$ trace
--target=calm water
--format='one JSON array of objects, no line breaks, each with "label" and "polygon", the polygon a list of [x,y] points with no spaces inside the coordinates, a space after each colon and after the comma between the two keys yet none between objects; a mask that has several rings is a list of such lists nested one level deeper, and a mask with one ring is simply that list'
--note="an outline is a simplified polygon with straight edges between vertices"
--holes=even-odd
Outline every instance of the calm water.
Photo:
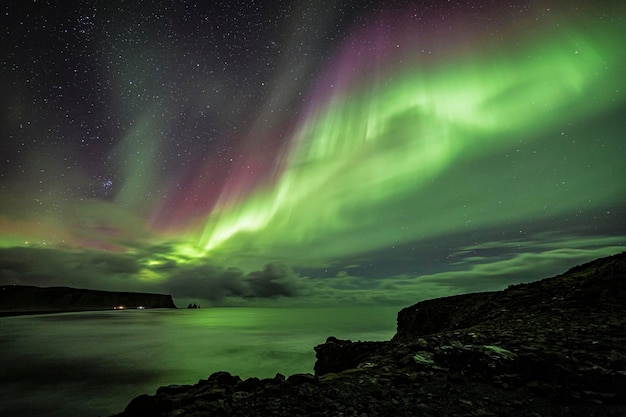
[{"label": "calm water", "polygon": [[356,340],[387,340],[395,334],[397,307],[378,307],[374,308],[231,308],[227,309],[115,311],[12,317],[0,318],[0,416],[108,416],[122,410],[133,397],[143,393],[153,394],[158,386],[174,384],[192,384],[216,371],[225,370],[242,377],[272,377],[278,372],[286,375],[312,371],[315,358],[313,346],[324,342],[327,336]]}]

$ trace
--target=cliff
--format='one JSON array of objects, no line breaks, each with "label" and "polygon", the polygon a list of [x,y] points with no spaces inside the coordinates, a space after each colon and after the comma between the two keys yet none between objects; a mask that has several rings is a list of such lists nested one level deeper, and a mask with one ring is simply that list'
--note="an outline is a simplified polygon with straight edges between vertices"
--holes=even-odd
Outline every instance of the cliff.
[{"label": "cliff", "polygon": [[127,292],[114,292],[72,288],[66,287],[53,287],[43,288],[30,286],[6,285],[0,287],[0,315],[59,312],[72,311],[107,310],[117,308],[176,308],[170,295]]},{"label": "cliff", "polygon": [[574,268],[562,275],[530,284],[517,285],[503,291],[463,295],[420,302],[399,312],[397,334],[388,342],[353,342],[329,337],[326,343],[316,346],[315,374],[281,375],[268,379],[251,378],[243,380],[226,372],[218,372],[192,386],[172,386],[159,388],[154,396],[143,395],[132,400],[120,416],[360,416],[538,416],[626,416],[626,335],[624,298],[626,294],[626,252]]}]

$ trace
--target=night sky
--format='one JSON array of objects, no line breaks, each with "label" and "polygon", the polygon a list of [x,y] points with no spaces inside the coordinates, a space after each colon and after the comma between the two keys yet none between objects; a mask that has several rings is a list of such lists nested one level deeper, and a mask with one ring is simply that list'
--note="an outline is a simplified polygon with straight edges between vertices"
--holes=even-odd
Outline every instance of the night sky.
[{"label": "night sky", "polygon": [[623,251],[626,246],[626,10],[623,1],[253,1],[8,1],[2,2],[0,34],[0,283],[172,293],[178,300],[195,300],[219,305],[368,303],[375,304],[409,304],[424,298],[493,289],[555,275],[576,264]]}]

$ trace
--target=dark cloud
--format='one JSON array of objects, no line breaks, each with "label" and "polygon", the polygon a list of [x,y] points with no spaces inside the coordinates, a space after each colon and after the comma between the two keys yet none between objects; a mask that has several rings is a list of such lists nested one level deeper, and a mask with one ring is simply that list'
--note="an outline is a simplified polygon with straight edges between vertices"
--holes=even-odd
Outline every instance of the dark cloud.
[{"label": "dark cloud", "polygon": [[[407,273],[372,276],[359,274],[362,270],[353,264],[345,265],[343,270],[322,270],[323,274],[296,272],[288,265],[281,263],[268,263],[263,267],[250,273],[238,268],[217,265],[210,258],[172,257],[176,245],[145,246],[129,253],[122,253],[37,247],[0,248],[0,284],[13,284],[47,286],[68,286],[104,290],[153,292],[170,294],[175,298],[215,305],[254,305],[268,302],[275,303],[325,305],[341,303],[366,304],[409,305],[420,300],[469,292],[498,290],[519,282],[529,282],[561,273],[577,264],[623,251],[624,236],[580,236],[568,234],[545,233],[516,240],[494,240],[449,249],[448,266],[445,272]],[[332,271],[334,276],[325,276]]]},{"label": "dark cloud", "polygon": [[199,259],[193,262],[179,263],[164,256],[163,251],[168,248],[161,246],[130,254],[126,254],[97,251],[75,251],[60,249],[25,247],[6,248],[0,249],[0,284],[34,285],[39,286],[70,286],[80,288],[107,290],[134,291],[165,292],[177,297],[200,299],[218,303],[226,298],[254,299],[299,296],[305,287],[304,281],[287,265],[275,263],[268,264],[261,270],[254,271],[247,274],[238,268],[217,266],[205,259]]},{"label": "dark cloud", "polygon": [[162,286],[176,296],[208,300],[216,303],[227,297],[260,298],[270,298],[282,296],[287,297],[293,297],[298,295],[303,287],[303,283],[288,265],[280,264],[267,264],[264,269],[247,274],[236,268],[224,268],[206,263],[180,267],[174,271]]},{"label": "dark cloud", "polygon": [[256,271],[251,273],[247,276],[247,280],[251,293],[252,297],[266,297],[285,296],[289,297],[297,295],[301,286],[297,276],[289,266],[282,264],[267,264],[262,271]]},{"label": "dark cloud", "polygon": [[135,289],[139,287],[139,283],[132,279],[142,269],[135,255],[102,252],[98,251],[72,251],[59,249],[14,247],[0,249],[0,283],[7,284],[50,286],[73,286],[82,288],[105,289]]},{"label": "dark cloud", "polygon": [[201,265],[184,266],[173,271],[163,286],[167,290],[176,296],[196,298],[214,301],[221,301],[224,297],[235,296],[244,297],[247,292],[243,272],[235,268],[223,268],[208,264],[199,264]]},{"label": "dark cloud", "polygon": [[574,266],[602,257],[609,256],[623,251],[623,246],[604,246],[597,248],[573,248],[551,249],[534,252],[527,252],[505,256],[488,258],[472,257],[467,258],[465,269],[458,271],[443,272],[414,278],[412,283],[406,282],[405,288],[413,287],[415,289],[433,287],[446,288],[450,294],[457,294],[473,292],[501,290],[512,284],[527,283],[554,276],[563,273]]}]

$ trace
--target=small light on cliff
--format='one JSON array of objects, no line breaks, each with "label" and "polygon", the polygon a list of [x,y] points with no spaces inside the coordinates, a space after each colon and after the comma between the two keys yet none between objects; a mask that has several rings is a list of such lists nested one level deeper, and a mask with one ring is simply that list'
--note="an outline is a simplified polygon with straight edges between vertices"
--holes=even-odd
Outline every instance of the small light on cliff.
[{"label": "small light on cliff", "polygon": [[117,310],[121,310],[125,309],[125,306],[121,305],[119,306],[114,306],[114,309]]}]

